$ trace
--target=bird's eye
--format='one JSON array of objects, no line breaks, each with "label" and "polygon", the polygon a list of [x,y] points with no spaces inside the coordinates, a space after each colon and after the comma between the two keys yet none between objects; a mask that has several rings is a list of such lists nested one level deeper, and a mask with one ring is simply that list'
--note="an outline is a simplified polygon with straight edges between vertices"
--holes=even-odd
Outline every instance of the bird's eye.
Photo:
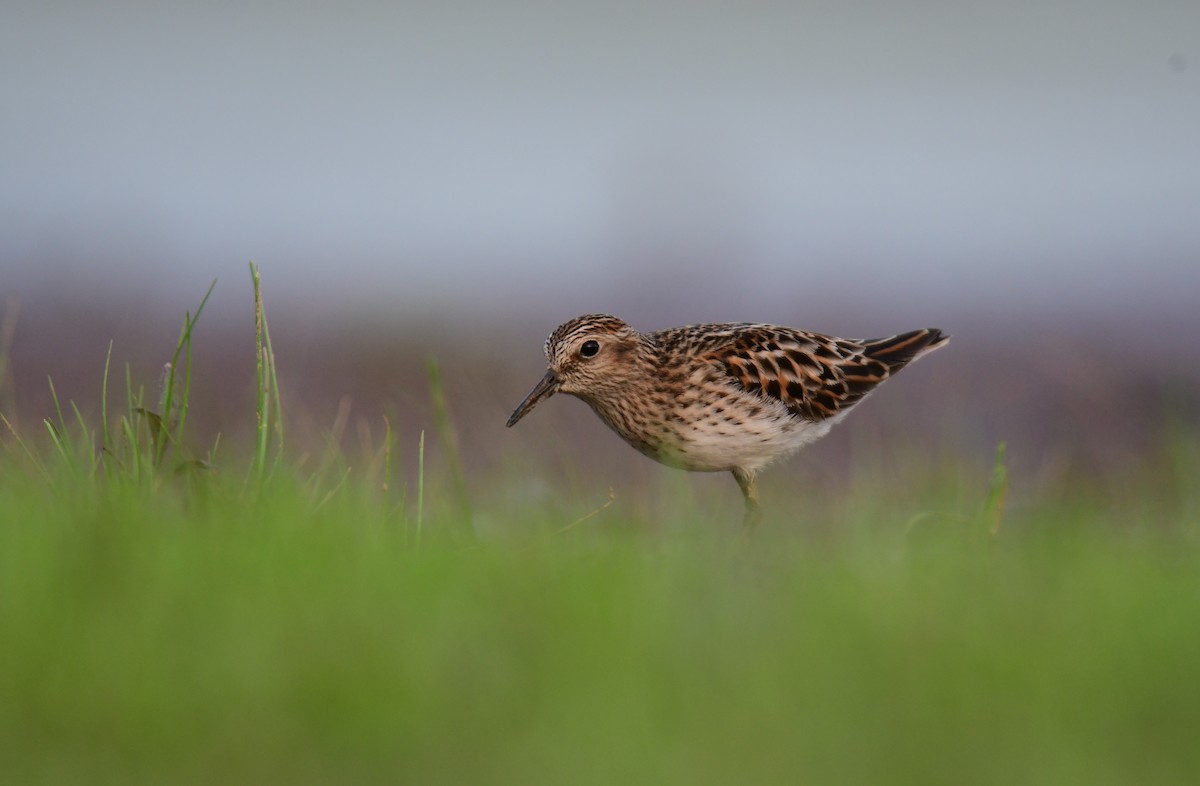
[{"label": "bird's eye", "polygon": [[600,346],[596,340],[589,340],[584,342],[580,348],[580,353],[581,357],[588,358],[594,357],[599,352]]}]

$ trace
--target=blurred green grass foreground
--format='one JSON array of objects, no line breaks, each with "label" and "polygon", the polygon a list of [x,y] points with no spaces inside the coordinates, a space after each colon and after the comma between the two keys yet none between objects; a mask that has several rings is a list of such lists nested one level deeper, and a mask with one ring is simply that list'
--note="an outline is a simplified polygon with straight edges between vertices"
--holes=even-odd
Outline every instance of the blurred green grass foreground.
[{"label": "blurred green grass foreground", "polygon": [[835,519],[819,530],[776,522],[745,539],[695,504],[657,505],[655,521],[630,520],[617,509],[563,500],[560,508],[510,502],[485,512],[496,538],[474,538],[451,470],[425,472],[423,448],[416,446],[417,481],[403,489],[391,479],[398,451],[390,437],[354,469],[342,456],[305,464],[284,450],[269,335],[258,298],[259,381],[254,444],[240,457],[217,447],[200,457],[184,455],[191,327],[202,309],[186,319],[167,392],[153,403],[131,383],[94,425],[64,402],[38,438],[0,421],[0,781],[8,783],[1076,783],[1187,783],[1200,779],[1200,491],[1200,441],[1181,435],[1120,488],[1080,484],[1006,510],[1003,462],[991,478],[960,477],[954,466],[923,467],[914,508],[898,508],[885,481],[859,482],[851,493],[865,504],[822,507]]}]

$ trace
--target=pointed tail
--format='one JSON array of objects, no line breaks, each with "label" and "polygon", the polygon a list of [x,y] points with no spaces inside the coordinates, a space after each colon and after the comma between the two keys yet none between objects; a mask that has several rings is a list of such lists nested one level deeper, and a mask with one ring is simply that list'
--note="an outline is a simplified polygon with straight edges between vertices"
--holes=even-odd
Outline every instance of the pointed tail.
[{"label": "pointed tail", "polygon": [[890,372],[894,373],[922,355],[941,347],[948,343],[950,337],[937,328],[927,328],[899,334],[895,336],[868,340],[864,342],[865,353],[867,357],[881,361],[888,365]]}]

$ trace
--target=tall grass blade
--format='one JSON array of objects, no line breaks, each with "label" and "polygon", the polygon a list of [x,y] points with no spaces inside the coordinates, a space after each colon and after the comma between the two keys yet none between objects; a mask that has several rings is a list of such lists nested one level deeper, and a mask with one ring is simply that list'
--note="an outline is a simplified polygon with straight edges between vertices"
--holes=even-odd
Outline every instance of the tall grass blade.
[{"label": "tall grass blade", "polygon": [[53,402],[57,418],[57,427],[60,432],[65,432],[66,425],[59,399],[52,378],[48,377],[47,379]]},{"label": "tall grass blade", "polygon": [[342,473],[338,481],[329,490],[313,508],[314,511],[319,510],[327,504],[344,486],[351,473],[351,467],[347,466]]},{"label": "tall grass blade", "polygon": [[139,442],[137,421],[127,416],[123,416],[120,421],[121,431],[125,438],[126,442],[130,447],[128,455],[129,462],[128,469],[128,479],[137,482],[141,476],[141,470],[142,458],[138,443]]},{"label": "tall grass blade", "polygon": [[162,459],[166,442],[169,436],[168,430],[162,427],[163,423],[168,422],[173,404],[173,396],[175,384],[175,371],[173,363],[169,362],[164,365],[159,384],[160,391],[157,416],[159,420],[159,427],[153,431],[153,450],[154,466],[159,465]]},{"label": "tall grass blade", "polygon": [[419,548],[421,542],[423,525],[425,458],[425,431],[421,430],[419,439],[418,456],[417,499],[416,524],[416,546]]},{"label": "tall grass blade", "polygon": [[94,435],[74,400],[70,400],[70,405],[78,427],[81,441],[80,450],[87,457],[89,466],[88,473],[90,478],[95,472],[97,459],[94,447]]},{"label": "tall grass blade", "polygon": [[390,483],[392,475],[392,465],[393,435],[389,418],[384,414],[383,419],[385,426],[384,455],[384,466],[383,477],[381,487],[383,492],[390,497]]},{"label": "tall grass blade", "polygon": [[175,432],[173,442],[176,447],[181,444],[186,417],[190,387],[192,333],[217,283],[214,279],[201,301],[195,313],[187,312],[171,360],[167,365],[160,414],[163,423],[167,428],[161,429],[155,438],[154,451],[155,466],[159,465],[164,457],[169,435],[173,408],[176,404],[175,400],[176,378],[180,355],[186,355],[185,388],[182,399],[178,404],[180,411],[178,427]]},{"label": "tall grass blade", "polygon": [[266,463],[267,442],[269,438],[269,413],[268,382],[264,352],[264,317],[261,293],[261,277],[256,265],[250,261],[254,298],[255,318],[256,383],[256,432],[254,464],[254,476],[260,484],[264,478]]},{"label": "tall grass blade", "polygon": [[556,535],[564,533],[575,528],[593,518],[597,516],[612,505],[615,501],[615,490],[610,486],[606,501],[598,507],[571,523],[560,528],[553,533]]},{"label": "tall grass blade", "polygon": [[74,460],[69,449],[65,436],[55,424],[49,419],[45,419],[43,422],[50,437],[53,446],[67,468],[74,474],[76,469]]},{"label": "tall grass blade", "polygon": [[107,394],[110,365],[113,346],[114,341],[110,340],[107,350],[102,380],[101,399],[102,442],[101,451],[102,460],[107,470],[108,464],[108,458],[112,455],[111,451],[112,447],[110,437],[108,410],[108,399]]},{"label": "tall grass blade", "polygon": [[43,477],[47,482],[49,479],[49,473],[38,457],[21,438],[13,425],[4,414],[0,411],[0,420],[31,463]]},{"label": "tall grass blade", "polygon": [[[189,326],[188,338],[186,343],[183,388],[182,396],[178,404],[179,413],[172,449],[172,463],[177,462],[177,453],[182,443],[186,425],[189,406],[192,368],[192,350],[191,331]],[[195,325],[193,320],[190,325]]]},{"label": "tall grass blade", "polygon": [[171,439],[165,426],[162,418],[158,413],[143,407],[137,407],[135,411],[147,422],[150,431],[152,442],[156,447],[160,441]]},{"label": "tall grass blade", "polygon": [[263,314],[263,333],[265,345],[267,367],[269,378],[273,407],[275,414],[273,427],[276,440],[275,462],[276,466],[282,460],[284,445],[284,431],[280,393],[275,357],[268,322]]},{"label": "tall grass blade", "polygon": [[[282,421],[282,413],[276,365],[263,303],[260,270],[252,260],[249,264],[253,285],[255,309],[256,385],[256,445],[253,469],[254,476],[260,484],[266,475],[271,432],[275,431],[276,441],[275,467],[282,458],[284,432]],[[274,412],[272,420],[272,405]]]},{"label": "tall grass blade", "polygon": [[207,459],[207,463],[212,466],[216,466],[216,456],[220,446],[221,434],[218,432],[214,440],[213,446],[209,450]]},{"label": "tall grass blade", "polygon": [[68,428],[52,378],[48,377],[48,383],[57,419],[57,423],[46,418],[43,422],[50,436],[53,446],[63,460],[64,464],[73,475],[78,471],[68,432]]},{"label": "tall grass blade", "polygon": [[347,396],[341,399],[331,427],[324,435],[326,444],[316,468],[308,479],[308,485],[313,494],[318,491],[323,481],[335,471],[342,473],[348,465],[341,446],[349,420],[352,407],[351,399]]},{"label": "tall grass blade", "polygon": [[140,419],[137,413],[142,409],[142,393],[140,389],[136,397],[133,389],[131,366],[126,362],[125,367],[126,399],[127,411],[122,423],[122,432],[125,437],[128,454],[130,478],[136,480],[140,478],[142,458],[139,438],[140,428]]}]

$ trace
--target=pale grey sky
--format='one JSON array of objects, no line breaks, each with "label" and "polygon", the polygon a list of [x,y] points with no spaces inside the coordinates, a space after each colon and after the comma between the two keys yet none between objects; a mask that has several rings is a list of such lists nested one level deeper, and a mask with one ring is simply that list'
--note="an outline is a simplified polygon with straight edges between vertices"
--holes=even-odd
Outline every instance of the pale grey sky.
[{"label": "pale grey sky", "polygon": [[908,299],[923,311],[1009,303],[1021,309],[1184,308],[1200,291],[1200,2],[944,3],[940,2],[556,3],[95,3],[9,0],[0,11],[0,295],[48,286],[181,293],[189,304],[215,275],[241,284],[249,258],[263,266],[278,301],[502,313],[519,302],[558,317],[586,310],[654,307],[700,319],[785,319],[793,303],[844,302],[852,309]]}]

